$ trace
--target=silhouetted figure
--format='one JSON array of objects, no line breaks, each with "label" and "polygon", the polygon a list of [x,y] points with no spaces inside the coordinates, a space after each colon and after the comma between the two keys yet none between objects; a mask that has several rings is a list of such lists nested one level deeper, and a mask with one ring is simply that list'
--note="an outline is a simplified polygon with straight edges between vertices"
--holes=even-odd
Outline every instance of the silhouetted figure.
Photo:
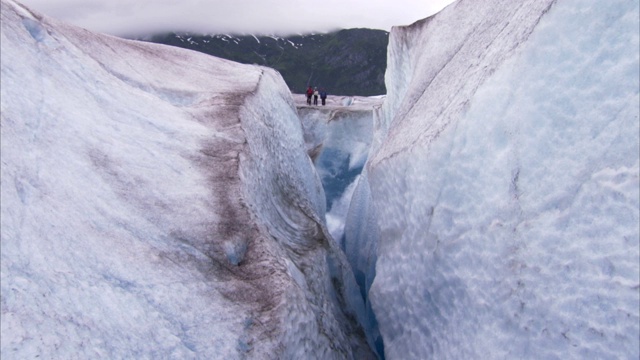
[{"label": "silhouetted figure", "polygon": [[311,98],[314,92],[313,88],[310,85],[306,91],[307,101],[308,106],[309,105],[311,105]]},{"label": "silhouetted figure", "polygon": [[324,88],[321,88],[320,92],[319,92],[322,104],[324,107],[326,104],[327,93],[326,90]]}]

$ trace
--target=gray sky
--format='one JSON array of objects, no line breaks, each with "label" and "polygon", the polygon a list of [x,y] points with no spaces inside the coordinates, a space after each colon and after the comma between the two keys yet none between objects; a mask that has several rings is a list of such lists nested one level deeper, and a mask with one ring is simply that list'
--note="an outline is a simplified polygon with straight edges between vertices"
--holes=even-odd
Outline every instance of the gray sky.
[{"label": "gray sky", "polygon": [[331,29],[361,27],[388,30],[394,25],[405,25],[432,15],[454,0],[266,0],[18,0],[33,9],[47,15],[90,30],[117,35],[142,35],[159,31],[188,31],[204,33],[272,33],[283,34],[333,30]]}]

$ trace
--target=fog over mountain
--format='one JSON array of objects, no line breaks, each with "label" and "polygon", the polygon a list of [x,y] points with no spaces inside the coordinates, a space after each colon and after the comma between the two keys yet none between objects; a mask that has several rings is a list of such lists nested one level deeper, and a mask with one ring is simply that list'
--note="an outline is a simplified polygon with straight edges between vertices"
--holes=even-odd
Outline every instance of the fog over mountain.
[{"label": "fog over mountain", "polygon": [[214,34],[275,34],[283,36],[316,32],[327,32],[347,28],[369,28],[389,31],[392,26],[408,24],[436,13],[453,0],[400,0],[392,1],[351,0],[346,2],[341,0],[326,0],[314,3],[295,0],[268,0],[254,1],[222,0],[185,0],[179,1],[137,0],[133,2],[129,0],[24,0],[24,4],[57,19],[92,31],[127,37],[151,33],[161,33],[169,31]]}]

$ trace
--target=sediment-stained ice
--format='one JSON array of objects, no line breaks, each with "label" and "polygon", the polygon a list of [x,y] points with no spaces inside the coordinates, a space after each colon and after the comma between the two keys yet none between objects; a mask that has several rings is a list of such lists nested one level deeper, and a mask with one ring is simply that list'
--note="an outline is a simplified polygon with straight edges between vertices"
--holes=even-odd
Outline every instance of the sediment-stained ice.
[{"label": "sediment-stained ice", "polygon": [[293,100],[280,76],[274,70],[235,63],[184,50],[96,34],[43,17],[13,1],[2,1],[1,174],[1,263],[2,325],[1,348],[2,358],[363,358],[373,357],[356,319],[364,312],[351,271],[327,229],[324,219],[325,204],[321,184],[307,153]]}]

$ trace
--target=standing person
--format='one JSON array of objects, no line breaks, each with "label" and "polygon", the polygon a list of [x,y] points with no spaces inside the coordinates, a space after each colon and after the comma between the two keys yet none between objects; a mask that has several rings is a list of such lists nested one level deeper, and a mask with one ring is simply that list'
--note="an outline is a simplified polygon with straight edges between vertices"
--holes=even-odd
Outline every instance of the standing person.
[{"label": "standing person", "polygon": [[320,93],[321,101],[323,106],[327,105],[326,104],[327,93],[325,89],[323,88],[321,88]]},{"label": "standing person", "polygon": [[315,87],[314,90],[313,94],[314,100],[314,105],[318,106],[318,99],[319,93],[317,87]]},{"label": "standing person", "polygon": [[306,90],[307,102],[308,105],[311,105],[311,98],[314,92],[311,86],[308,86],[308,89]]}]

